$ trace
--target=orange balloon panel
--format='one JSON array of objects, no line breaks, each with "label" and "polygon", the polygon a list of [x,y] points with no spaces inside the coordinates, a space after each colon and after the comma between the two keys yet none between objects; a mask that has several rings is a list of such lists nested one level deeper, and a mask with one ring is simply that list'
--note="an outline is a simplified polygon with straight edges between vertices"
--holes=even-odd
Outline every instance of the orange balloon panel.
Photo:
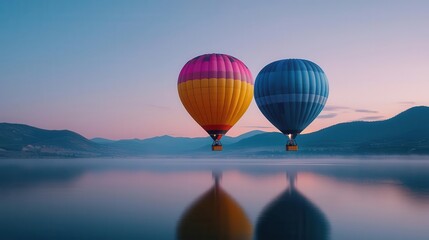
[{"label": "orange balloon panel", "polygon": [[202,126],[211,136],[216,135],[224,135],[241,117],[245,112],[253,99],[253,80],[249,69],[239,60],[231,56],[223,54],[206,54],[195,58],[189,61],[183,68],[179,76],[178,85],[178,90],[180,98],[185,108],[198,124]]}]

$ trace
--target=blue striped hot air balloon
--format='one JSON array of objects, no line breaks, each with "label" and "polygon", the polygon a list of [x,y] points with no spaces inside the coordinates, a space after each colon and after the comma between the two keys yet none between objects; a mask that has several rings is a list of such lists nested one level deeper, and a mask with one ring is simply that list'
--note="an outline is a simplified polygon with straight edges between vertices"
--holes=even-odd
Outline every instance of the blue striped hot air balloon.
[{"label": "blue striped hot air balloon", "polygon": [[327,77],[321,68],[311,61],[300,59],[286,59],[273,62],[264,67],[259,73],[256,79],[254,87],[254,94],[256,102],[260,110],[271,123],[284,134],[289,136],[289,141],[285,148],[288,150],[298,150],[295,140],[296,136],[304,130],[319,114],[322,110],[327,100],[329,93],[329,87]]}]

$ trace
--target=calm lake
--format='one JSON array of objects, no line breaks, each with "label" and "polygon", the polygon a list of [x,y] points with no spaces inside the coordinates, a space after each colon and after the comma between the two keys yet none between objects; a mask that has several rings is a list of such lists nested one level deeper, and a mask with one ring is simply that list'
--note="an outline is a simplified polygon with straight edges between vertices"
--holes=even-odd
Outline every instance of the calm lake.
[{"label": "calm lake", "polygon": [[0,239],[272,239],[317,239],[350,240],[355,239],[378,240],[429,239],[429,159],[398,157],[358,157],[353,158],[271,159],[50,159],[0,160]]}]

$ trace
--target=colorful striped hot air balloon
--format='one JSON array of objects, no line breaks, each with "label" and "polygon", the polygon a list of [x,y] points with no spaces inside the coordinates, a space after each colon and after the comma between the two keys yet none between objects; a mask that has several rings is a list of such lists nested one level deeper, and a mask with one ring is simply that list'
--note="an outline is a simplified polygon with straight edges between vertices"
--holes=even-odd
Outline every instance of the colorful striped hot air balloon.
[{"label": "colorful striped hot air balloon", "polygon": [[214,141],[212,146],[212,150],[222,150],[222,146],[220,140],[227,132],[241,117],[247,109],[253,97],[253,81],[251,73],[244,63],[234,57],[224,54],[206,54],[194,58],[185,64],[180,73],[178,80],[178,91],[181,101],[188,112],[193,118],[211,137]]},{"label": "colorful striped hot air balloon", "polygon": [[255,100],[260,110],[271,123],[284,134],[289,136],[289,141],[285,148],[288,150],[298,150],[295,140],[296,136],[304,130],[319,114],[322,110],[327,100],[329,93],[329,87],[327,77],[321,68],[311,61],[299,59],[287,59],[273,62],[264,67],[257,76],[255,83]]}]

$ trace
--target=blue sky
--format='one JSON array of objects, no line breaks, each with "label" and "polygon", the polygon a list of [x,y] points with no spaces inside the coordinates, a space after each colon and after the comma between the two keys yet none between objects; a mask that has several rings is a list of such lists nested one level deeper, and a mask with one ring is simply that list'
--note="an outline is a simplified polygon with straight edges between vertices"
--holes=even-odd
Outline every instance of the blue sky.
[{"label": "blue sky", "polygon": [[[330,82],[330,95],[328,107],[306,131],[313,131],[339,122],[363,119],[373,120],[388,118],[413,105],[429,105],[427,90],[429,86],[429,27],[429,2],[424,1],[126,1],[0,1],[0,122],[17,122],[50,129],[69,129],[80,133],[87,137],[128,138],[143,138],[167,134],[178,136],[204,136],[205,132],[196,124],[181,105],[176,89],[177,77],[181,68],[189,59],[204,53],[227,53],[240,59],[249,67],[255,77],[262,67],[275,60],[287,58],[304,58],[315,62],[324,69]],[[253,102],[248,111],[229,133],[235,135],[257,128],[274,131]]]}]

